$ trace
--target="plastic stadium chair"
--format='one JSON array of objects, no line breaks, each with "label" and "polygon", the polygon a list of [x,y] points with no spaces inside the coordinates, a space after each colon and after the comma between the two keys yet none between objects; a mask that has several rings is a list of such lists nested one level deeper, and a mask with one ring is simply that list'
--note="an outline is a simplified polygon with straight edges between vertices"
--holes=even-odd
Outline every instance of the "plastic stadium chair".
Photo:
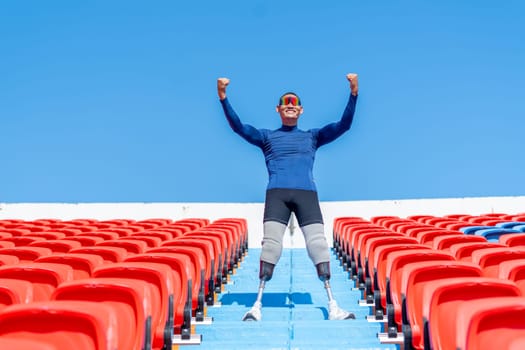
[{"label": "plastic stadium chair", "polygon": [[88,301],[112,306],[117,312],[117,325],[120,333],[126,337],[121,337],[119,342],[122,348],[137,350],[147,349],[151,349],[151,302],[152,296],[150,290],[150,285],[143,281],[113,278],[92,278],[62,283],[54,292],[51,300]]},{"label": "plastic stadium chair", "polygon": [[492,241],[496,242],[498,241],[500,236],[509,234],[520,233],[520,231],[515,230],[511,229],[493,228],[489,229],[485,229],[479,230],[475,232],[475,235],[479,235],[485,237],[488,241]]},{"label": "plastic stadium chair", "polygon": [[170,255],[172,254],[177,255],[182,254],[189,257],[191,260],[192,267],[194,270],[192,274],[192,305],[193,315],[199,323],[204,320],[205,310],[205,269],[206,259],[203,252],[195,247],[181,246],[162,246],[164,247],[153,248],[146,251],[146,253],[165,253]]},{"label": "plastic stadium chair", "polygon": [[140,254],[144,252],[149,248],[146,242],[138,240],[123,238],[113,240],[107,240],[96,244],[96,247],[118,247],[123,248],[130,254]]},{"label": "plastic stadium chair", "polygon": [[20,260],[18,257],[11,255],[4,255],[0,254],[0,266],[17,264],[18,262],[19,264]]},{"label": "plastic stadium chair", "polygon": [[352,226],[359,225],[365,223],[371,224],[369,222],[360,217],[338,217],[334,219],[333,226],[333,240],[334,248],[339,255],[341,247],[342,239],[342,233],[344,228],[348,226]]},{"label": "plastic stadium chair", "polygon": [[370,265],[374,270],[373,277],[371,283],[375,307],[376,317],[380,316],[380,314],[385,315],[387,300],[386,302],[387,279],[387,257],[395,252],[410,251],[419,251],[423,249],[431,249],[427,246],[416,244],[405,244],[401,245],[397,244],[387,245],[379,247],[374,253],[373,262],[374,265]]},{"label": "plastic stadium chair", "polygon": [[374,274],[372,264],[373,266],[373,259],[369,259],[368,257],[373,257],[375,250],[382,246],[391,245],[418,244],[417,240],[414,238],[403,236],[397,236],[385,237],[379,236],[381,237],[375,237],[367,240],[364,253],[361,257],[362,261],[361,262],[363,267],[365,278],[365,291],[364,295],[368,303],[373,303],[373,298],[372,279]]},{"label": "plastic stadium chair", "polygon": [[[385,290],[381,290],[381,295],[382,305],[386,312],[388,319],[388,326],[390,330],[393,326],[400,331],[401,321],[401,288],[402,274],[406,265],[410,264],[419,263],[427,261],[432,261],[437,265],[441,261],[454,261],[454,258],[450,253],[428,249],[421,249],[419,250],[414,250],[396,251],[388,254],[386,265],[386,286]],[[393,300],[393,296],[397,296],[397,300]]]},{"label": "plastic stadium chair", "polygon": [[22,280],[9,279],[5,279],[1,278],[0,281],[0,310],[10,305],[17,304],[25,304],[33,301],[33,286],[30,282]]},{"label": "plastic stadium chair", "polygon": [[499,264],[499,273],[498,277],[502,279],[509,280],[515,282],[525,296],[525,259],[518,259],[514,260],[504,261]]},{"label": "plastic stadium chair", "polygon": [[0,249],[0,255],[9,255],[17,257],[21,262],[31,262],[38,258],[42,256],[50,255],[52,254],[52,250],[48,248],[38,247],[15,247],[11,248],[4,248]]},{"label": "plastic stadium chair", "polygon": [[137,280],[146,282],[151,286],[152,302],[152,336],[153,349],[172,349],[172,336],[175,325],[181,328],[183,321],[184,305],[179,291],[181,290],[181,280],[180,275],[176,274],[171,268],[163,264],[139,262],[127,262],[123,263],[118,263],[108,264],[99,267],[93,272],[93,277],[114,278]]},{"label": "plastic stadium chair", "polygon": [[461,232],[444,229],[433,229],[431,230],[426,230],[418,232],[415,236],[415,238],[420,242],[418,243],[425,244],[431,246],[433,245],[433,240],[439,237],[441,237],[447,235],[463,235]]},{"label": "plastic stadium chair", "polygon": [[32,283],[33,287],[33,301],[43,301],[48,300],[57,286],[64,282],[70,281],[74,279],[73,270],[70,266],[66,266],[61,264],[45,263],[22,263],[14,265],[9,265],[0,267],[0,279],[10,279],[26,281]]},{"label": "plastic stadium chair", "polygon": [[89,237],[99,237],[103,239],[104,241],[107,240],[111,240],[118,239],[121,237],[118,233],[111,231],[94,231],[92,232],[86,232],[76,235],[76,237],[88,236]]},{"label": "plastic stadium chair", "polygon": [[[223,272],[227,272],[224,269],[222,246],[222,239],[219,237],[200,234],[196,232],[195,234],[187,234],[176,239],[185,240],[193,240],[205,242],[212,245],[214,261],[212,274],[214,277],[214,292],[220,293],[222,291],[223,279],[225,284],[228,278],[223,275]],[[165,242],[166,245],[170,243]]]},{"label": "plastic stadium chair", "polygon": [[495,225],[496,227],[508,229],[513,229],[518,226],[521,226],[525,224],[524,222],[516,221],[504,221],[506,222],[501,222]]},{"label": "plastic stadium chair", "polygon": [[514,234],[509,234],[501,235],[499,238],[499,243],[503,244],[510,247],[525,247],[525,233],[512,233]]},{"label": "plastic stadium chair", "polygon": [[95,268],[104,264],[104,259],[98,255],[77,253],[67,253],[63,254],[55,254],[39,258],[34,261],[36,263],[50,263],[61,264],[69,266],[73,269],[73,276],[75,280],[91,277],[93,272]]},{"label": "plastic stadium chair", "polygon": [[461,350],[474,349],[484,350],[495,349],[508,349],[513,342],[518,339],[523,339],[525,331],[525,319],[523,315],[525,311],[525,298],[521,297],[496,297],[484,299],[482,303],[474,301],[465,302],[458,306],[455,321],[457,329],[455,335],[455,349]]},{"label": "plastic stadium chair", "polygon": [[229,256],[227,246],[227,239],[222,233],[218,232],[197,231],[188,232],[180,237],[189,238],[208,239],[212,241],[214,245],[218,246],[218,251],[216,256],[219,256],[219,261],[220,267],[218,272],[216,276],[216,290],[220,291],[222,284],[226,284],[228,281],[228,266]]},{"label": "plastic stadium chair", "polygon": [[43,232],[33,232],[30,234],[26,234],[22,236],[25,237],[41,237],[47,240],[53,240],[65,238],[67,236],[66,233],[53,231],[45,231]]},{"label": "plastic stadium chair", "polygon": [[494,248],[505,247],[504,245],[498,243],[482,242],[465,242],[461,243],[456,243],[451,245],[449,249],[451,253],[455,256],[457,260],[466,261],[472,261],[471,257],[473,252],[477,250],[490,248]]},{"label": "plastic stadium chair", "polygon": [[344,262],[347,264],[349,272],[350,270],[353,277],[357,276],[359,265],[358,267],[359,261],[358,251],[359,249],[359,238],[364,235],[369,235],[371,234],[375,236],[380,235],[401,235],[385,228],[357,228],[354,230],[348,230],[348,234],[345,238],[346,243],[344,251],[346,252]]},{"label": "plastic stadium chair", "polygon": [[55,240],[49,240],[33,242],[28,246],[38,247],[42,247],[51,249],[55,253],[66,253],[72,249],[78,248],[82,246],[80,242],[74,240],[62,239],[57,239]]},{"label": "plastic stadium chair", "polygon": [[148,230],[137,233],[132,233],[129,237],[139,236],[142,237],[154,237],[158,238],[162,242],[168,240],[170,240],[174,238],[172,232],[168,231],[169,230],[163,231],[165,230]]},{"label": "plastic stadium chair", "polygon": [[356,278],[357,284],[363,283],[365,282],[366,274],[364,262],[365,258],[365,250],[367,241],[371,239],[377,238],[381,238],[385,240],[392,237],[401,237],[405,238],[404,234],[397,233],[390,231],[379,231],[375,232],[370,232],[362,233],[356,236],[354,248],[352,254],[355,258],[354,270],[351,271]]},{"label": "plastic stadium chair", "polygon": [[111,306],[99,303],[80,301],[49,301],[14,305],[4,308],[0,314],[0,339],[5,336],[11,338],[20,338],[48,344],[53,348],[83,350],[132,350],[124,348],[119,342],[121,337],[127,336],[118,333],[117,313]]},{"label": "plastic stadium chair", "polygon": [[472,261],[477,264],[482,268],[484,276],[487,277],[498,277],[499,273],[499,264],[505,261],[516,260],[521,259],[525,259],[525,248],[521,249],[517,248],[503,247],[505,248],[492,248],[477,250],[472,253]]},{"label": "plastic stadium chair", "polygon": [[457,235],[446,235],[437,237],[433,239],[433,243],[432,248],[440,250],[448,250],[452,244],[461,243],[469,243],[473,242],[478,243],[487,243],[487,239],[481,236],[465,235]]},{"label": "plastic stadium chair", "polygon": [[[512,297],[521,296],[521,293],[515,284],[509,281],[505,281],[496,279],[486,279],[482,283],[463,280],[459,287],[455,284],[447,283],[451,280],[441,280],[446,285],[434,285],[433,283],[426,286],[423,293],[423,308],[428,311],[428,318],[424,317],[424,321],[428,322],[428,332],[425,336],[425,340],[428,345],[434,349],[456,349],[455,344],[456,341],[457,325],[454,321],[457,317],[457,313],[458,307],[471,301],[473,305],[484,305],[488,303],[487,300],[493,297],[508,296]],[[434,287],[434,290],[428,290],[427,287]]]},{"label": "plastic stadium chair", "polygon": [[182,324],[180,328],[175,323],[175,331],[180,334],[183,340],[191,339],[192,330],[191,328],[192,306],[192,285],[194,269],[191,259],[187,256],[181,254],[157,253],[148,253],[146,254],[138,254],[132,255],[125,259],[125,262],[139,262],[163,264],[171,268],[181,279],[180,290],[181,300],[181,304],[184,305],[183,320]]},{"label": "plastic stadium chair", "polygon": [[459,277],[482,277],[482,269],[474,263],[442,260],[443,261],[430,260],[405,265],[401,270],[395,271],[394,276],[392,276],[397,278],[391,280],[391,289],[390,291],[395,313],[395,321],[399,326],[406,322],[406,313],[407,298],[414,296],[417,291],[421,291],[422,285],[432,281],[443,279]]},{"label": "plastic stadium chair", "polygon": [[75,253],[92,254],[97,255],[103,258],[105,262],[120,262],[124,260],[128,256],[128,252],[124,248],[111,246],[94,246],[92,247],[84,247],[72,249],[69,253]]},{"label": "plastic stadium chair", "polygon": [[480,230],[487,229],[491,229],[495,228],[493,226],[481,225],[475,225],[477,226],[470,225],[472,226],[467,226],[460,229],[460,231],[464,233],[465,234],[475,234],[475,232]]},{"label": "plastic stadium chair", "polygon": [[220,227],[212,227],[209,225],[204,228],[202,228],[198,231],[193,232],[204,232],[207,234],[219,234],[223,235],[226,239],[226,249],[228,258],[225,262],[227,267],[227,274],[232,274],[234,270],[235,266],[237,266],[239,249],[240,244],[237,238],[232,230],[228,228]]},{"label": "plastic stadium chair", "polygon": [[135,233],[127,237],[126,236],[126,240],[136,240],[144,242],[147,246],[148,248],[152,248],[159,247],[161,244],[163,240],[161,238],[139,232],[140,233]]},{"label": "plastic stadium chair", "polygon": [[[493,278],[479,277],[457,277],[434,280],[424,283],[416,284],[414,290],[409,290],[406,299],[406,314],[403,315],[403,331],[405,338],[404,349],[430,349],[429,326],[430,313],[432,307],[435,314],[440,312],[439,306],[449,303],[460,303],[465,300],[497,296],[517,296],[521,295],[519,290],[513,282]],[[448,319],[452,320],[453,316]]]},{"label": "plastic stadium chair", "polygon": [[214,303],[213,290],[214,292],[214,275],[213,271],[214,265],[214,253],[212,243],[208,241],[195,239],[190,239],[178,238],[164,242],[160,248],[167,247],[181,247],[184,249],[191,249],[197,251],[199,255],[200,264],[202,269],[201,276],[203,292],[205,301],[209,305]]},{"label": "plastic stadium chair", "polygon": [[104,238],[99,236],[87,235],[79,235],[77,236],[70,236],[69,235],[68,240],[76,241],[80,243],[82,247],[94,246],[95,245],[100,242],[104,241]]},{"label": "plastic stadium chair", "polygon": [[0,248],[11,248],[15,247],[15,243],[11,241],[1,240],[0,241]]},{"label": "plastic stadium chair", "polygon": [[513,282],[496,279],[480,277],[454,278],[440,279],[420,284],[416,284],[413,290],[408,289],[406,300],[406,319],[403,320],[403,330],[405,337],[405,349],[430,349],[428,323],[430,311],[432,303],[439,305],[445,301],[452,302],[462,302],[460,301],[495,296],[520,296],[520,291]]},{"label": "plastic stadium chair", "polygon": [[28,234],[28,235],[19,236],[15,236],[10,238],[4,238],[3,241],[13,242],[16,247],[23,247],[27,246],[31,243],[38,241],[44,241],[47,239],[43,237],[35,237]]}]

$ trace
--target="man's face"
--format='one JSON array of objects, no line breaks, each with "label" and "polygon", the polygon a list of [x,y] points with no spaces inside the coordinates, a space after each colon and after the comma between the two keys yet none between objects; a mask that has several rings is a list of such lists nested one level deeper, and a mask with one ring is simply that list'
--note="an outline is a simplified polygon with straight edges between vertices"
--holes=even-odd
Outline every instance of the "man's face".
[{"label": "man's face", "polygon": [[279,113],[284,124],[289,124],[295,122],[296,124],[299,117],[303,112],[303,109],[301,105],[298,97],[292,94],[287,94],[282,97],[279,104],[276,108],[276,111]]}]

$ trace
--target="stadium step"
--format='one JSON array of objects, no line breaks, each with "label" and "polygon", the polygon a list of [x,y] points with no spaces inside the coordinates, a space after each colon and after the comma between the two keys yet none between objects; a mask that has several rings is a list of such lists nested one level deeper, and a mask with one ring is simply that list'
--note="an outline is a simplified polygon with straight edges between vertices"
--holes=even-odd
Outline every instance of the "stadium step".
[{"label": "stadium step", "polygon": [[[359,306],[360,292],[352,289],[354,284],[340,266],[334,255],[331,256],[331,284],[333,293],[340,306],[356,314],[356,320],[336,321],[328,321],[327,297],[324,287],[318,279],[313,265],[304,249],[285,249],[279,262],[275,269],[273,278],[266,285],[263,301],[262,320],[258,322],[242,322],[242,317],[251,307],[256,298],[256,294],[259,282],[258,275],[260,249],[250,249],[248,254],[219,297],[222,306],[208,308],[207,316],[214,318],[213,325],[197,326],[196,333],[203,335],[199,350],[218,349],[248,349],[252,350],[265,349],[279,350],[342,349],[396,349],[395,345],[380,344],[376,334],[381,332],[381,324],[369,323],[365,318],[370,312],[368,307]],[[181,349],[189,348],[181,345]]]}]

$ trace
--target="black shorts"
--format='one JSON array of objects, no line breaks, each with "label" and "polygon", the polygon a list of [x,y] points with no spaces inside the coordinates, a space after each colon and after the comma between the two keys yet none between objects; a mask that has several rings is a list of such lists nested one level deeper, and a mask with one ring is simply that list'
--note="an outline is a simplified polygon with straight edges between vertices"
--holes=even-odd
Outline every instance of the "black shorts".
[{"label": "black shorts", "polygon": [[265,207],[264,212],[264,222],[269,221],[277,221],[287,226],[292,211],[294,212],[300,227],[317,223],[323,224],[323,220],[320,208],[317,192],[308,190],[290,189],[269,189],[266,193]]}]

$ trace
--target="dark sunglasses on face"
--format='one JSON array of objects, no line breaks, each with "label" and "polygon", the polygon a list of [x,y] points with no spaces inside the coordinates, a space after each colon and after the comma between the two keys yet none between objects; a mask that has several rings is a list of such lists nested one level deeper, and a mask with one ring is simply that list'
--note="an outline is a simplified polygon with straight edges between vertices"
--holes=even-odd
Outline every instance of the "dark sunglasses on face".
[{"label": "dark sunglasses on face", "polygon": [[301,104],[299,98],[295,96],[285,96],[280,98],[279,105],[281,106],[291,104],[294,106],[300,106]]}]

